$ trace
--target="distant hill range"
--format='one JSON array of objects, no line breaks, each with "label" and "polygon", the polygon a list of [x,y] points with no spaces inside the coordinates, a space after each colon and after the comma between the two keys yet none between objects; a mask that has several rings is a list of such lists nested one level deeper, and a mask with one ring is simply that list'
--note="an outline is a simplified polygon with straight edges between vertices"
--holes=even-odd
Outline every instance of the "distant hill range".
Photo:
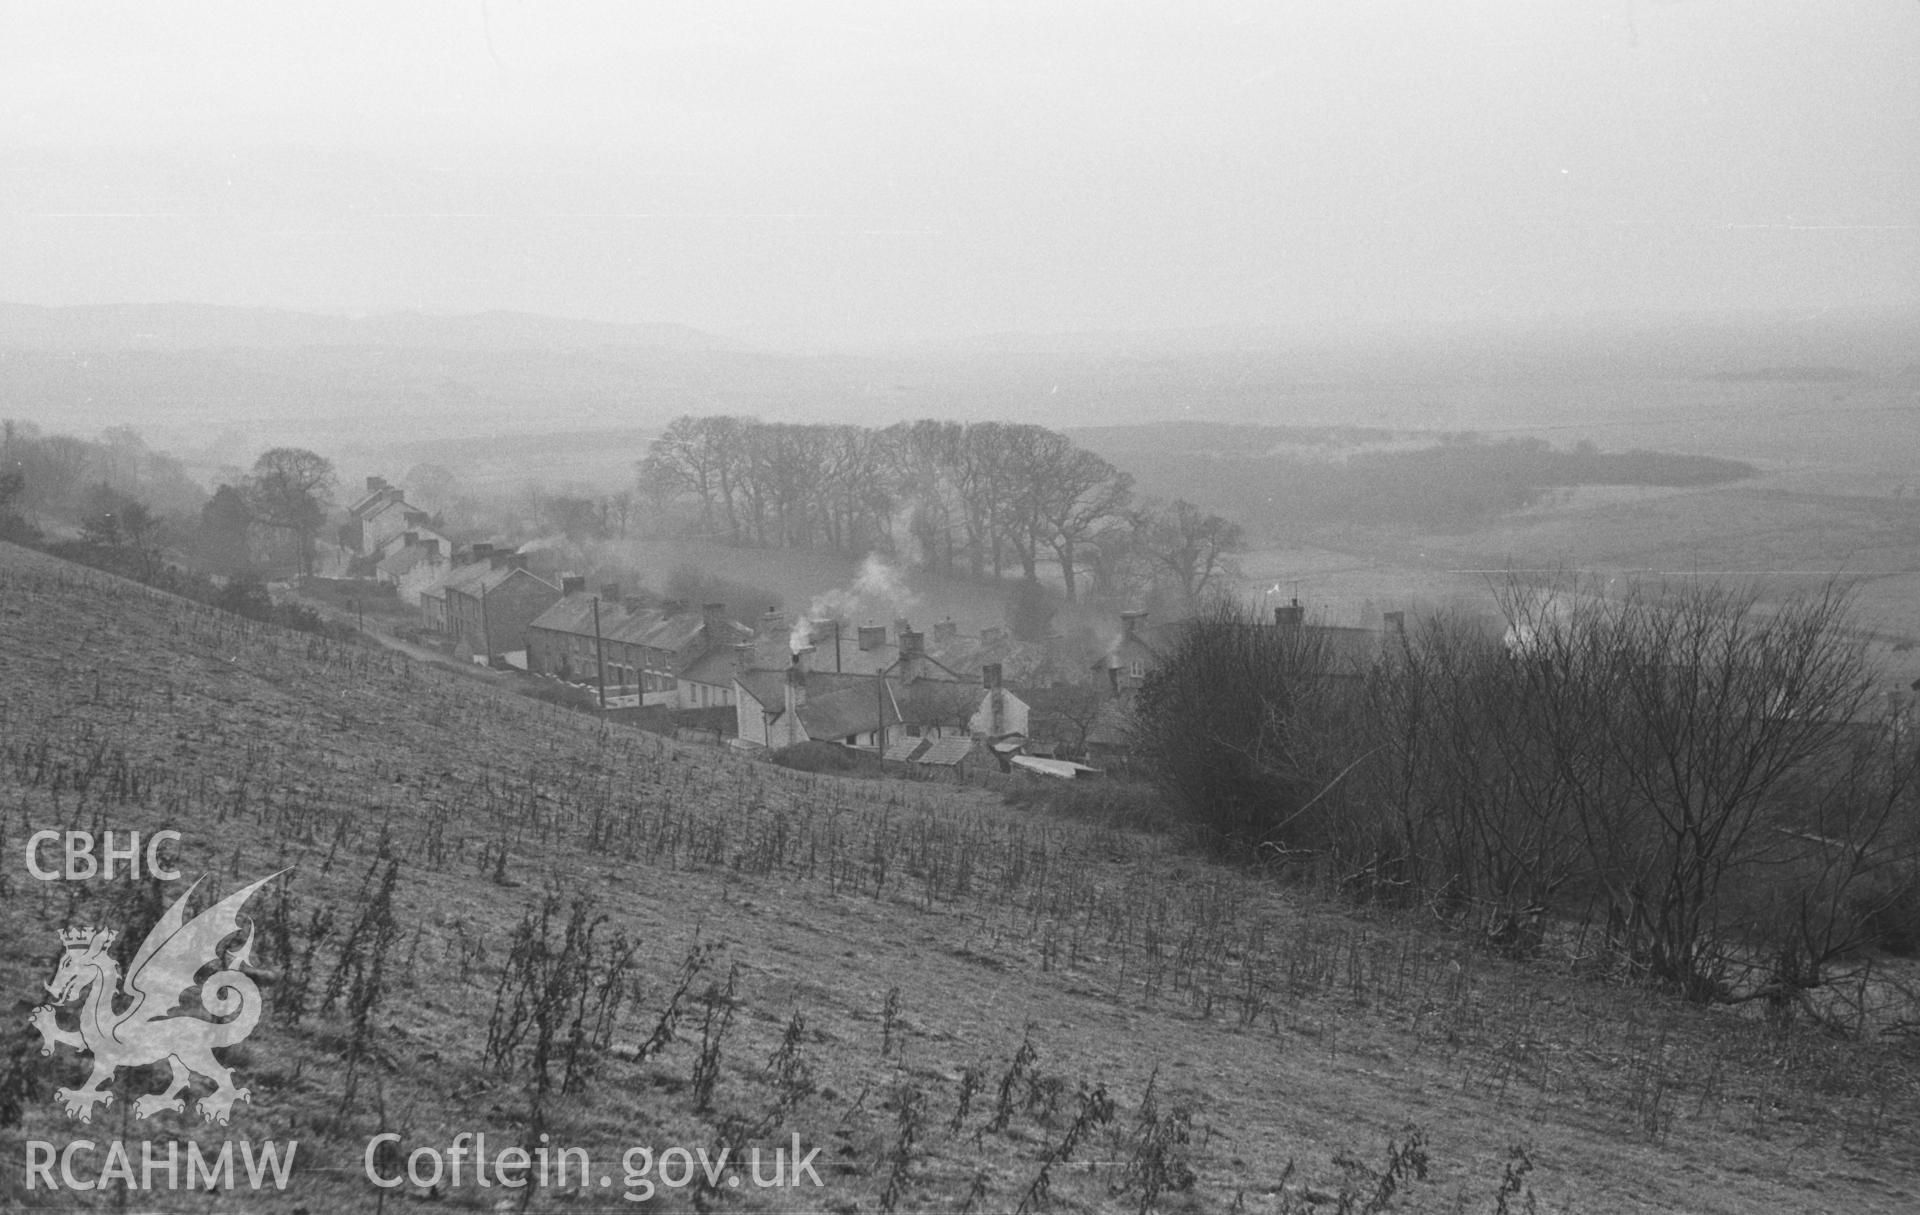
[{"label": "distant hill range", "polygon": [[740,344],[684,325],[665,323],[637,324],[569,319],[506,311],[456,315],[400,312],[351,317],[266,308],[173,303],[51,307],[0,302],[0,347],[67,350],[297,349],[311,347],[361,347],[472,350],[526,349],[719,351],[744,349]]},{"label": "distant hill range", "polygon": [[162,447],[207,447],[207,459],[246,462],[263,447],[293,442],[340,455],[415,440],[488,436],[515,451],[501,436],[656,430],[678,413],[733,413],[785,419],[879,423],[923,417],[1020,419],[1056,427],[1108,426],[1171,420],[1440,431],[1549,425],[1555,432],[1588,425],[1609,401],[1591,385],[1618,385],[1622,403],[1683,400],[1651,380],[1759,391],[1813,387],[1842,391],[1887,380],[1913,365],[1914,313],[1829,312],[1803,316],[1591,318],[1529,325],[1431,326],[1417,330],[1326,324],[1308,330],[1261,327],[1000,335],[882,349],[799,352],[754,346],[679,324],[585,321],[511,312],[447,315],[408,312],[352,317],[276,309],[189,304],[132,304],[56,307],[0,303],[0,415],[79,433],[130,423]]}]

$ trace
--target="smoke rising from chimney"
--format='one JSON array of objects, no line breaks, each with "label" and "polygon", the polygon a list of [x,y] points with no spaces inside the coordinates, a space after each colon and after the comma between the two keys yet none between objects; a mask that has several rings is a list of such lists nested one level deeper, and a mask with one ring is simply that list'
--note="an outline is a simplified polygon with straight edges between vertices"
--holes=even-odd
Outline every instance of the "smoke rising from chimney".
[{"label": "smoke rising from chimney", "polygon": [[812,600],[808,611],[797,620],[790,634],[789,648],[796,653],[810,643],[810,621],[814,619],[844,620],[849,639],[860,621],[868,618],[884,620],[911,614],[920,603],[919,597],[908,586],[903,573],[875,553],[865,558],[855,579],[848,586],[823,593]]}]

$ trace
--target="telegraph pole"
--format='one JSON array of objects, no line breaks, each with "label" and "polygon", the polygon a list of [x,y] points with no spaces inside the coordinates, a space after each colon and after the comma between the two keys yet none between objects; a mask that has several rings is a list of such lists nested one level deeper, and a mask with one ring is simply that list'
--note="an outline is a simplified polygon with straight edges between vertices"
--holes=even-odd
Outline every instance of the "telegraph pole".
[{"label": "telegraph pole", "polygon": [[600,599],[596,595],[593,600],[593,613],[597,674],[597,686],[599,709],[606,710],[604,652],[600,621]]}]

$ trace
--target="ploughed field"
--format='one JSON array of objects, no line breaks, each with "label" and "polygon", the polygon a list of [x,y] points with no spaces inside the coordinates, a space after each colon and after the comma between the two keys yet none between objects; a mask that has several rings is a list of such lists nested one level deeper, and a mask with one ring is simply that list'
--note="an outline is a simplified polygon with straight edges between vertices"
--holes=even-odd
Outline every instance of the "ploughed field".
[{"label": "ploughed field", "polygon": [[[460,1210],[1517,1210],[1912,1211],[1920,1200],[1920,1053],[1911,1034],[1846,1040],[1607,984],[1550,957],[1522,966],[1428,925],[1353,912],[1093,817],[1011,808],[977,789],[809,776],[599,723],[404,657],[266,627],[0,544],[0,988],[11,1002],[0,1077],[0,1208],[360,1211],[436,1198]],[[47,1058],[31,1025],[72,925],[116,926],[122,965],[164,907],[197,877],[196,908],[282,869],[246,906],[263,1015],[250,1036],[220,1053],[248,1094],[224,1126],[196,1114],[212,1084],[195,1078],[182,1111],[135,1118],[135,1097],[167,1087],[164,1066],[120,1070],[83,1126],[55,1094],[86,1079],[82,1057],[64,1045]],[[298,1143],[284,1190],[118,1192],[29,1189],[22,1159],[84,1139],[140,1144]],[[38,880],[26,870],[25,842],[40,831],[178,832],[179,882]],[[757,1188],[744,1167],[674,1188],[622,1168],[629,1149],[771,1153],[798,1143],[811,1164],[797,1188]],[[407,1154],[446,1158],[462,1133],[485,1133],[493,1185],[406,1182]],[[542,1143],[585,1150],[592,1173],[542,1188],[502,1186]],[[77,1157],[83,1181],[101,1173],[105,1147]]]}]

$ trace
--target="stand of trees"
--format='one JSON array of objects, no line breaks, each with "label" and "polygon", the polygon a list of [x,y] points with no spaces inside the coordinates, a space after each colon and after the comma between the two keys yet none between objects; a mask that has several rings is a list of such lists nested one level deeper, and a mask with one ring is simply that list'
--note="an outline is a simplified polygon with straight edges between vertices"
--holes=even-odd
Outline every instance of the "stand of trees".
[{"label": "stand of trees", "polygon": [[997,578],[1013,573],[1035,582],[1043,565],[1058,572],[1069,602],[1086,594],[1124,596],[1168,580],[1185,596],[1199,596],[1233,575],[1230,554],[1244,545],[1238,526],[1186,503],[1135,502],[1131,476],[1047,428],[1022,423],[919,421],[875,429],[856,426],[771,423],[732,415],[675,418],[638,466],[638,493],[658,517],[679,509],[690,533],[727,544],[892,552],[935,572]]},{"label": "stand of trees", "polygon": [[64,434],[47,434],[28,422],[0,422],[0,537],[38,543],[43,525],[58,535],[64,526],[84,544],[100,550],[124,550],[137,576],[152,577],[169,547],[194,551],[211,571],[228,576],[253,570],[263,541],[276,535],[282,542],[278,559],[306,573],[313,572],[316,540],[325,524],[337,478],[330,460],[303,448],[280,447],[263,453],[248,473],[234,475],[210,497],[177,459],[148,448],[137,432],[127,427],[108,428],[94,441]]},{"label": "stand of trees", "polygon": [[1764,998],[1788,1012],[1863,943],[1912,948],[1920,883],[1920,754],[1877,700],[1844,594],[1833,590],[1777,605],[1716,586],[1547,594],[1512,583],[1501,594],[1510,627],[1504,639],[1458,619],[1430,618],[1394,639],[1365,677],[1334,667],[1308,631],[1266,625],[1230,604],[1207,613],[1140,694],[1139,746],[1167,793],[1227,852],[1312,863],[1350,894],[1475,917],[1495,941],[1522,951],[1538,945],[1548,917],[1591,920],[1617,963],[1707,1003]]},{"label": "stand of trees", "polygon": [[122,426],[109,428],[92,440],[65,434],[47,434],[31,423],[9,420],[0,423],[0,512],[23,539],[29,537],[31,518],[85,527],[101,525],[105,514],[123,513],[127,503],[138,503],[148,520],[125,520],[144,533],[146,521],[197,511],[206,494],[178,460],[149,448],[133,428]]}]

